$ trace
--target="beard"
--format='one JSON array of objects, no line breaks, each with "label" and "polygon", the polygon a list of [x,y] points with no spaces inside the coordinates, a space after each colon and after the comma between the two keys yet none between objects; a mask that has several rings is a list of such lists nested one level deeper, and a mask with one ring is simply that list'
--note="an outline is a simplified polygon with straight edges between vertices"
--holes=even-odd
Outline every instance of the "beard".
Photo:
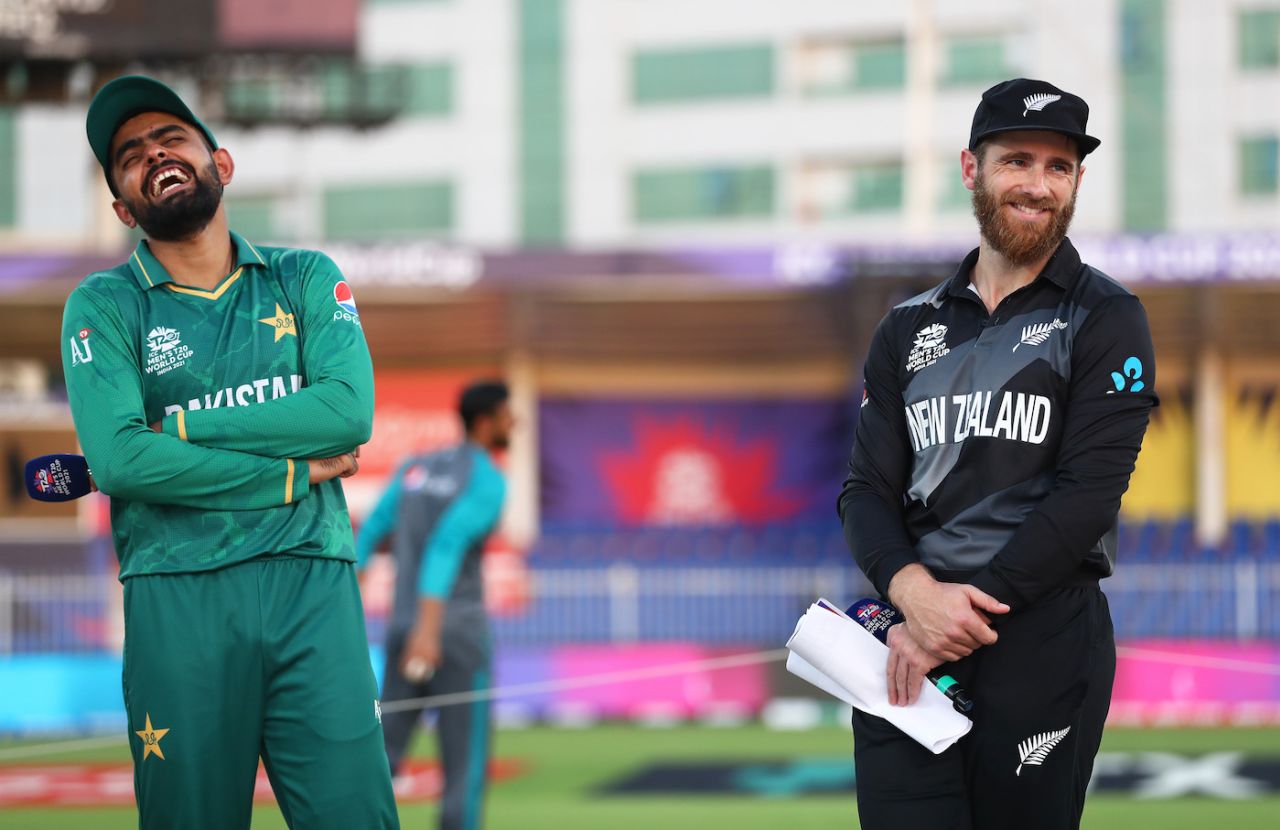
[{"label": "beard", "polygon": [[120,197],[126,207],[149,238],[160,241],[177,241],[191,238],[204,229],[216,214],[223,192],[223,184],[216,168],[211,161],[202,171],[186,168],[194,185],[189,191],[177,195],[159,204],[151,203],[144,198],[137,201]]},{"label": "beard", "polygon": [[980,169],[972,195],[973,212],[978,222],[981,234],[994,250],[1015,266],[1024,266],[1038,262],[1056,250],[1065,237],[1073,217],[1076,197],[1074,188],[1068,201],[1059,206],[1050,198],[1034,200],[1018,199],[1016,203],[1029,207],[1053,210],[1049,223],[1042,228],[1007,216],[1001,209],[1003,202],[987,188]]}]

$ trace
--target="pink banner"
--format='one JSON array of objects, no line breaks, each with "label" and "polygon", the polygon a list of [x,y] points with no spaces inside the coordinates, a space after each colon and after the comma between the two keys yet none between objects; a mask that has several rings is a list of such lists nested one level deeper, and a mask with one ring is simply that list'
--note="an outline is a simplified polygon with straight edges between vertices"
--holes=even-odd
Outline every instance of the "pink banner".
[{"label": "pink banner", "polygon": [[1118,649],[1118,664],[1110,717],[1113,722],[1138,724],[1161,723],[1213,724],[1226,723],[1266,723],[1280,721],[1280,644],[1264,641],[1235,643],[1206,640],[1142,640],[1125,642]]}]

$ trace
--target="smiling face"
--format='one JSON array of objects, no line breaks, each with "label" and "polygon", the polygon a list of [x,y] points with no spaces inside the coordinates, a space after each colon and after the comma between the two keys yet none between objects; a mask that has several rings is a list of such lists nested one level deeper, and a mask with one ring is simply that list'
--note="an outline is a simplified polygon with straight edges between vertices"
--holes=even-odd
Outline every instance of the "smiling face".
[{"label": "smiling face", "polygon": [[1001,134],[984,142],[977,155],[965,149],[962,158],[962,171],[966,185],[973,190],[973,209],[983,237],[994,250],[1015,266],[1031,265],[1049,256],[1065,237],[1073,216],[1078,186],[1083,169],[1079,164],[1077,147],[1069,137],[1046,131],[1025,131]]},{"label": "smiling face", "polygon": [[110,179],[118,196],[113,206],[120,220],[130,227],[141,226],[151,239],[173,241],[191,238],[207,226],[219,208],[224,184],[230,181],[233,170],[230,155],[224,150],[211,151],[200,132],[194,127],[167,113],[150,112],[137,115],[124,122],[113,136],[109,156],[111,163]]}]

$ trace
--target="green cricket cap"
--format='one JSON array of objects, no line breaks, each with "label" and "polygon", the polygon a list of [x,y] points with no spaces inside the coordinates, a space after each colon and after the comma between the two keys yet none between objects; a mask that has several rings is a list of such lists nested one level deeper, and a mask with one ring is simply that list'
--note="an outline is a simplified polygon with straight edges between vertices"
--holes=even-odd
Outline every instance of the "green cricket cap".
[{"label": "green cricket cap", "polygon": [[90,145],[104,172],[110,169],[109,151],[114,134],[125,121],[143,112],[163,112],[171,114],[200,130],[215,150],[218,145],[212,133],[170,87],[150,77],[139,75],[129,75],[114,79],[101,88],[90,103],[86,119],[86,131]]}]

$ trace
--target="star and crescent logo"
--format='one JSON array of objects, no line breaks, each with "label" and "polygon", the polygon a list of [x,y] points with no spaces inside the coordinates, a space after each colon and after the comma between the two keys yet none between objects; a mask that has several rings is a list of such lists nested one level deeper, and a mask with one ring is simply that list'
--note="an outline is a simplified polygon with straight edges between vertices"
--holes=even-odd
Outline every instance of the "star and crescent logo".
[{"label": "star and crescent logo", "polygon": [[143,760],[145,761],[150,755],[154,754],[162,760],[166,760],[160,746],[160,742],[170,730],[169,728],[159,729],[154,729],[148,712],[145,717],[145,729],[135,732],[143,740]]},{"label": "star and crescent logo", "polygon": [[274,330],[274,342],[278,342],[284,335],[292,335],[297,337],[294,314],[286,313],[277,302],[275,316],[259,319],[258,322],[272,326]]}]

